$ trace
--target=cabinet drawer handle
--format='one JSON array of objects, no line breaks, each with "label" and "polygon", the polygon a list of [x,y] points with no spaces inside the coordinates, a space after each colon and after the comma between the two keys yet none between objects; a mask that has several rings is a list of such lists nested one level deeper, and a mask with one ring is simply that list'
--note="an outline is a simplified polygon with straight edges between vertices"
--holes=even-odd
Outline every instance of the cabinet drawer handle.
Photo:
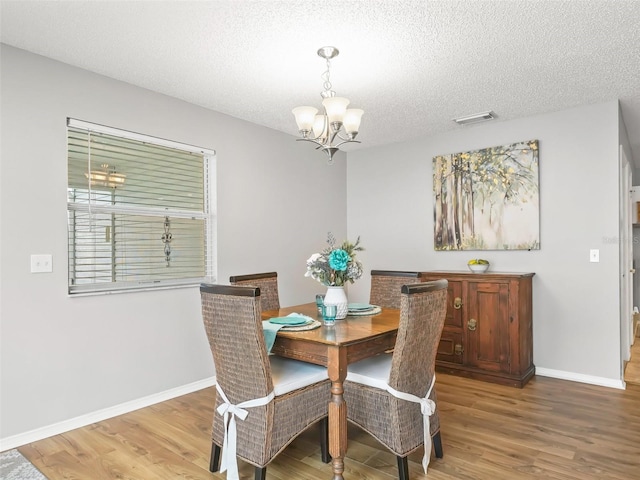
[{"label": "cabinet drawer handle", "polygon": [[454,348],[454,351],[455,355],[462,355],[463,351],[463,346],[460,344],[456,344]]},{"label": "cabinet drawer handle", "polygon": [[476,330],[477,321],[474,319],[470,319],[468,322],[468,329],[472,331]]},{"label": "cabinet drawer handle", "polygon": [[462,299],[459,297],[455,297],[453,304],[454,309],[460,309],[462,306]]}]

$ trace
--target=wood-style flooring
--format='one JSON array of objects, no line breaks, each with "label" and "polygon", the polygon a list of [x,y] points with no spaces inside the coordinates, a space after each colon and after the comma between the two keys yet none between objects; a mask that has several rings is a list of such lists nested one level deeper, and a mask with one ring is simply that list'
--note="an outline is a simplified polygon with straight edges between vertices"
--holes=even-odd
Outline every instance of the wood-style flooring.
[{"label": "wood-style flooring", "polygon": [[640,338],[636,338],[634,345],[631,346],[631,355],[630,359],[625,368],[624,374],[624,378],[625,382],[631,384],[640,385]]},{"label": "wood-style flooring", "polygon": [[[436,383],[441,421],[444,459],[432,457],[427,478],[421,470],[421,450],[410,455],[410,479],[450,480],[579,479],[612,479],[625,480],[640,479],[640,386],[628,385],[626,391],[536,376],[522,389],[440,374]],[[20,447],[19,451],[51,480],[124,480],[225,479],[226,474],[209,474],[210,428],[213,411],[214,387]],[[313,427],[297,439],[267,467],[267,480],[327,480],[332,478],[330,465],[321,463],[317,429]],[[396,458],[363,431],[350,427],[345,480],[388,480],[397,477]],[[240,463],[241,479],[253,479],[253,466]]]}]

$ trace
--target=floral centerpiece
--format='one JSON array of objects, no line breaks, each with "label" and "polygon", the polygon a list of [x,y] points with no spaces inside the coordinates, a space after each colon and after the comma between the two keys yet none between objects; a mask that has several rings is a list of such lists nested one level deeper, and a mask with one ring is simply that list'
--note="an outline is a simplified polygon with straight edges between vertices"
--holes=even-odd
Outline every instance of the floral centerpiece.
[{"label": "floral centerpiece", "polygon": [[305,275],[314,279],[326,286],[343,286],[348,282],[353,283],[362,276],[363,271],[362,264],[355,257],[355,252],[365,250],[360,245],[360,238],[359,236],[354,244],[346,240],[339,247],[335,247],[336,239],[330,231],[327,238],[328,247],[327,247],[319,253],[314,253],[307,261],[307,271]]},{"label": "floral centerpiece", "polygon": [[361,277],[363,272],[362,264],[356,258],[356,252],[364,250],[360,245],[360,236],[354,244],[346,240],[340,245],[336,247],[336,239],[330,231],[327,237],[328,246],[319,253],[314,253],[307,261],[307,270],[304,276],[313,278],[328,288],[325,298],[325,304],[335,303],[338,307],[338,319],[346,317],[348,308],[347,299],[344,290],[344,286],[347,282],[352,283]]}]

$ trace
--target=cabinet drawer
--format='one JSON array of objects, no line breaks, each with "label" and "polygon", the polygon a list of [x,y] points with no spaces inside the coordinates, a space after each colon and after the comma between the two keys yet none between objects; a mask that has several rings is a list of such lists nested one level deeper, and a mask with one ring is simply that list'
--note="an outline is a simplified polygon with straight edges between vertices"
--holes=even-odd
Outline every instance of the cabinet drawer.
[{"label": "cabinet drawer", "polygon": [[[448,279],[447,310],[445,320],[445,328],[450,327],[462,329],[463,327],[463,316],[464,306],[462,281]],[[423,274],[423,281],[436,281],[444,277],[436,276],[431,276]]]},{"label": "cabinet drawer", "polygon": [[462,334],[460,333],[443,331],[438,347],[436,359],[438,361],[458,364],[462,364],[464,354],[463,349]]},{"label": "cabinet drawer", "polygon": [[464,309],[464,302],[462,296],[462,282],[458,281],[448,281],[448,299],[447,312],[445,320],[445,325],[449,327],[454,327],[463,328],[463,317],[462,313]]}]

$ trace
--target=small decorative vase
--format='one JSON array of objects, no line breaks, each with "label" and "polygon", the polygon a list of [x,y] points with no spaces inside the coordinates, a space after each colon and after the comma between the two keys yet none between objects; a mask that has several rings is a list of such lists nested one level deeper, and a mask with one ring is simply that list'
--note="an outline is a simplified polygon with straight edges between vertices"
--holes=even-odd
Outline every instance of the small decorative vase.
[{"label": "small decorative vase", "polygon": [[343,286],[327,286],[327,292],[324,299],[324,304],[332,304],[337,305],[337,311],[336,320],[338,320],[346,318],[348,311],[348,302],[346,294]]}]

